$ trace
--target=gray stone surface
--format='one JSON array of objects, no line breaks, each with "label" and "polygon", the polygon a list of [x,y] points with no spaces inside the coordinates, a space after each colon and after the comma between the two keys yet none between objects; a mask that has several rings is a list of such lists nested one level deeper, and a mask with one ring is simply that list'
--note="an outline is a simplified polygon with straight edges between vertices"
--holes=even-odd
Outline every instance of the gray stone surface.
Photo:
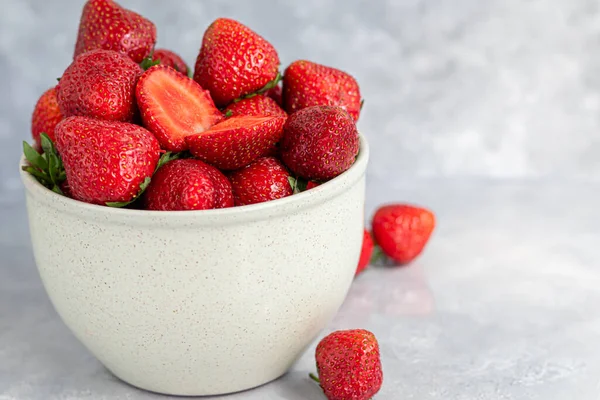
[{"label": "gray stone surface", "polygon": [[[599,212],[597,205],[600,182],[600,50],[600,8],[596,0],[411,0],[199,1],[121,0],[123,4],[150,17],[158,25],[159,45],[178,51],[192,65],[205,27],[219,15],[237,18],[265,36],[277,47],[284,66],[301,57],[343,69],[357,77],[366,101],[359,127],[370,139],[373,155],[368,174],[367,216],[380,202],[406,200],[430,206],[439,216],[439,227],[427,252],[410,268],[389,270],[374,268],[356,281],[345,305],[327,330],[360,326],[374,331],[381,340],[386,381],[378,399],[459,400],[595,400],[600,398],[600,313],[597,308],[600,298]],[[70,63],[82,1],[0,0],[0,248],[0,400],[55,399],[162,398],[132,389],[113,378],[78,343],[57,318],[43,290],[32,260],[17,167],[21,140],[29,138],[29,120],[35,100]],[[323,399],[317,388],[304,377],[313,368],[312,347],[289,375],[268,386],[227,399]]]},{"label": "gray stone surface", "polygon": [[[501,183],[446,179],[442,180],[399,181],[387,186],[374,180],[369,184],[368,214],[382,200],[402,198],[431,206],[437,213],[440,226],[423,256],[407,268],[374,267],[357,278],[343,307],[322,335],[332,330],[361,327],[372,330],[380,341],[384,371],[384,385],[377,399],[454,400],[597,400],[600,396],[600,349],[597,338],[600,333],[600,278],[599,229],[600,214],[596,202],[599,185],[509,182]],[[9,223],[0,227],[0,248],[3,268],[0,277],[0,400],[133,399],[165,399],[130,387],[115,379],[83,348],[58,319],[41,287],[29,248],[24,210],[19,205],[0,210],[1,219]],[[314,343],[290,373],[279,380],[258,389],[222,398],[234,400],[320,400],[325,398],[306,376],[314,367]]]}]

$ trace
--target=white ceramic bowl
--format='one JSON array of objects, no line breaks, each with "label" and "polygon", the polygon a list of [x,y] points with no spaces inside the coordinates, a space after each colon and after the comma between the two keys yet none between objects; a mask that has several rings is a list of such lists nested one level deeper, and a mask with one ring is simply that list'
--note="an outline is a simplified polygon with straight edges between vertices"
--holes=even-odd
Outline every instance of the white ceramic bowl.
[{"label": "white ceramic bowl", "polygon": [[312,190],[271,202],[219,210],[166,212],[117,209],[78,202],[47,190],[27,173],[20,174],[25,186],[31,237],[35,258],[42,281],[57,312],[76,337],[115,375],[134,386],[156,392],[178,395],[207,395],[228,393],[259,386],[284,374],[335,314],[345,298],[355,272],[361,247],[364,218],[365,172],[369,155],[367,142],[361,137],[361,151],[355,164],[340,176]]}]

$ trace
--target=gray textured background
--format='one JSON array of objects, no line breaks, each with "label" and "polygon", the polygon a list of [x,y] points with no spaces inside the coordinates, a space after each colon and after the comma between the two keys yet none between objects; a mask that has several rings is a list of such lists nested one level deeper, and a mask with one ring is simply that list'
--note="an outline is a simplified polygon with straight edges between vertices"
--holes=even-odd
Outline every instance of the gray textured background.
[{"label": "gray textured background", "polygon": [[[600,84],[600,14],[596,0],[411,0],[197,1],[121,0],[122,4],[144,14],[158,25],[158,45],[180,52],[189,64],[193,64],[206,26],[219,15],[239,19],[274,43],[284,66],[301,57],[347,70],[357,78],[366,101],[359,127],[370,137],[374,156],[368,174],[378,182],[398,176],[488,176],[502,178],[524,178],[555,177],[600,180]],[[0,77],[3,89],[0,98],[0,200],[21,195],[16,169],[21,139],[29,139],[30,115],[37,97],[58,78],[71,60],[82,1],[0,0]]]},{"label": "gray textured background", "polygon": [[[326,330],[361,327],[375,331],[381,343],[386,379],[379,399],[460,400],[598,400],[600,391],[600,352],[599,271],[600,211],[596,203],[600,187],[600,34],[600,7],[597,0],[366,0],[243,1],[219,0],[121,0],[122,4],[151,18],[158,27],[159,45],[179,52],[192,65],[205,27],[218,16],[236,17],[275,44],[284,66],[301,57],[347,70],[357,78],[366,101],[359,128],[370,138],[373,154],[368,171],[367,216],[384,200],[413,201],[433,208],[440,224],[426,252],[413,266],[392,271],[373,267],[356,281],[342,310]],[[0,0],[0,385],[0,400],[99,399],[164,399],[120,385],[70,334],[50,305],[36,271],[30,247],[21,185],[16,174],[21,140],[30,138],[30,114],[39,94],[52,85],[71,60],[82,1],[52,0]],[[313,345],[287,377],[257,390],[229,397],[233,399],[323,400],[323,395],[305,376],[314,369]]]}]

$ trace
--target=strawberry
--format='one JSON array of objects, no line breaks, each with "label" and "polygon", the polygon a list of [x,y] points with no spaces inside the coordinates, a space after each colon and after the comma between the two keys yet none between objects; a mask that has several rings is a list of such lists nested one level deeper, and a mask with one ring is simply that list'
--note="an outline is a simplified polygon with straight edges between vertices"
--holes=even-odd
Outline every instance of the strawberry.
[{"label": "strawberry", "polygon": [[278,83],[277,85],[270,89],[266,92],[266,95],[273,99],[281,108],[282,104],[282,85]]},{"label": "strawberry", "polygon": [[99,120],[77,116],[64,119],[56,127],[56,146],[63,162],[72,197],[88,203],[121,206],[126,204],[112,204],[115,203],[128,203],[135,199],[149,180],[158,162],[160,154],[159,143],[151,133],[142,127],[129,123]]},{"label": "strawberry", "polygon": [[280,144],[280,148],[282,160],[293,173],[306,179],[323,180],[331,179],[345,171],[352,165],[359,151],[359,136],[353,119],[348,113],[339,107],[325,106],[311,106],[303,109],[289,116],[285,125],[283,138]]},{"label": "strawberry", "polygon": [[226,208],[234,206],[234,200],[231,182],[223,173],[216,168],[210,165],[206,164],[206,173],[212,178],[215,191],[215,199],[214,208]]},{"label": "strawberry", "polygon": [[229,174],[229,178],[231,182],[236,206],[258,203],[277,199],[292,195],[292,190],[289,180],[289,173],[283,164],[277,159],[273,157],[262,157],[243,168]]},{"label": "strawberry", "polygon": [[56,88],[54,87],[44,92],[37,102],[32,115],[32,122],[31,129],[33,138],[36,143],[38,148],[40,148],[40,133],[46,133],[51,140],[54,141],[55,137],[54,131],[56,126],[63,118],[58,105],[56,92]]},{"label": "strawberry", "polygon": [[135,85],[142,72],[141,67],[126,56],[110,50],[92,50],[81,55],[66,69],[57,86],[57,96],[60,109],[64,117],[75,116],[83,116],[105,120],[131,122],[137,109],[135,101]]},{"label": "strawberry", "polygon": [[381,207],[377,210],[373,218],[372,223],[373,234],[377,243],[385,254],[393,260],[402,264],[410,262],[420,254],[427,243],[435,226],[435,216],[431,211],[423,208],[405,204],[390,204]]},{"label": "strawberry", "polygon": [[210,25],[204,35],[200,51],[195,64],[194,80],[209,91],[216,104],[221,107],[247,94],[256,92],[278,77],[279,58],[276,51],[272,45],[256,33],[244,25],[234,20],[223,18],[219,18]]},{"label": "strawberry", "polygon": [[144,72],[136,87],[136,97],[144,125],[154,133],[164,149],[179,152],[187,149],[185,137],[203,132],[223,119],[223,115],[215,106],[208,92],[195,82],[172,68],[164,65],[156,65]]},{"label": "strawberry", "polygon": [[369,400],[380,390],[383,380],[383,376],[378,343],[373,333],[362,329],[336,331],[323,338],[317,346],[315,355],[318,374],[318,378],[311,374],[311,378],[319,382],[328,400]]},{"label": "strawberry", "polygon": [[313,181],[308,181],[307,183],[306,190],[309,190],[320,185],[320,183]]},{"label": "strawberry", "polygon": [[100,49],[117,51],[131,58],[135,63],[139,63],[150,55],[156,41],[156,28],[153,23],[140,15],[119,5],[111,0],[88,0],[84,6],[81,16],[78,35],[74,54],[74,58],[83,53],[91,50]]},{"label": "strawberry", "polygon": [[284,108],[289,114],[310,106],[323,105],[337,106],[346,110],[356,122],[359,117],[361,106],[361,98],[358,84],[352,76],[340,70],[304,60],[298,60],[289,65],[284,73],[283,84],[283,98]]},{"label": "strawberry", "polygon": [[73,198],[73,197],[70,186],[69,187],[68,181],[65,180],[60,186],[60,188],[64,196],[71,198]]},{"label": "strawberry", "polygon": [[364,271],[368,267],[374,248],[374,244],[371,235],[368,230],[364,229],[362,247],[357,269],[355,275],[357,275]]},{"label": "strawberry", "polygon": [[192,154],[198,158],[223,170],[234,170],[245,166],[260,157],[266,155],[281,138],[285,118],[279,117],[236,116],[227,119],[215,125],[205,132],[185,137]]},{"label": "strawberry", "polygon": [[239,115],[260,116],[276,116],[287,117],[287,113],[271,98],[265,95],[257,95],[252,97],[241,99],[240,101],[234,102],[224,109],[226,117]]},{"label": "strawberry", "polygon": [[191,159],[178,159],[169,162],[157,170],[150,184],[144,194],[144,202],[146,209],[167,211],[188,210],[199,210],[228,207],[233,205],[231,185],[225,176],[215,168],[199,160]]},{"label": "strawberry", "polygon": [[153,54],[152,59],[154,62],[158,61],[161,65],[165,65],[171,67],[177,71],[187,76],[188,76],[188,66],[179,55],[169,50],[165,49],[156,49]]}]

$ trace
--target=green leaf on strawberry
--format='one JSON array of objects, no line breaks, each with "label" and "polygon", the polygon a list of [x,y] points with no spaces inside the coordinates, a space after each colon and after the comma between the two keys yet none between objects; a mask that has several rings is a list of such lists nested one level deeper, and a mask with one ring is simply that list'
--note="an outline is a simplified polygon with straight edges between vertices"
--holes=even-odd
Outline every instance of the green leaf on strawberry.
[{"label": "green leaf on strawberry", "polygon": [[233,102],[236,103],[244,99],[248,99],[254,97],[258,95],[263,94],[277,86],[280,81],[282,80],[282,76],[280,72],[278,70],[276,77],[272,80],[268,82],[265,86],[255,92],[247,94],[238,98],[234,99]]},{"label": "green leaf on strawberry", "polygon": [[122,208],[127,206],[137,200],[144,192],[150,183],[151,182],[151,178],[147,176],[140,186],[140,189],[138,193],[132,200],[125,202],[106,202],[105,205],[111,207],[118,208]]},{"label": "green leaf on strawberry", "polygon": [[165,164],[171,161],[176,159],[181,158],[181,153],[179,153],[167,152],[163,154],[159,160],[155,169],[155,172]]},{"label": "green leaf on strawberry", "polygon": [[32,175],[44,186],[59,194],[63,194],[60,188],[60,184],[66,180],[66,176],[62,162],[56,150],[52,141],[46,133],[42,133],[40,137],[43,154],[41,154],[26,142],[23,142],[23,151],[26,159],[29,165],[23,166],[22,169]]},{"label": "green leaf on strawberry", "polygon": [[292,188],[293,194],[296,194],[304,191],[307,190],[308,181],[300,177],[296,177],[290,176],[288,178],[289,183]]},{"label": "green leaf on strawberry", "polygon": [[141,63],[140,62],[140,67],[144,70],[146,70],[153,66],[160,64],[160,60],[153,61],[152,54],[148,57],[143,59]]},{"label": "green leaf on strawberry", "polygon": [[373,251],[370,259],[369,264],[376,265],[385,260],[385,254],[382,250],[381,247],[376,244],[375,244],[373,248]]}]

